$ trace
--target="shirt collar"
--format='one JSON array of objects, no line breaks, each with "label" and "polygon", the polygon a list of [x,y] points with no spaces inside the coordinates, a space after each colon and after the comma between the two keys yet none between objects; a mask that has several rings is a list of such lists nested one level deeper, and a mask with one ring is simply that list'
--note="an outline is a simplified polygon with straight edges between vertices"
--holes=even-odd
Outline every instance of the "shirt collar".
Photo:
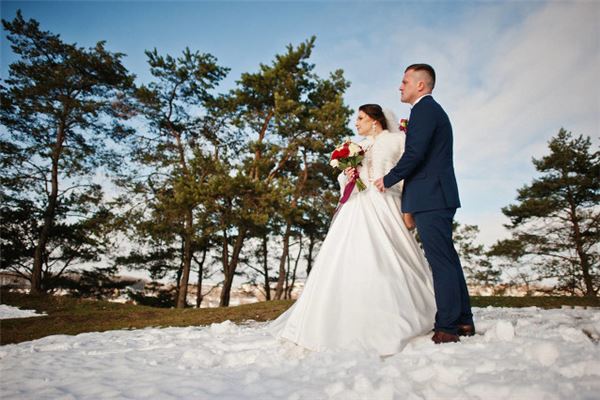
[{"label": "shirt collar", "polygon": [[431,96],[431,94],[429,93],[427,94],[426,94],[420,97],[411,105],[411,109],[422,99],[427,96]]}]

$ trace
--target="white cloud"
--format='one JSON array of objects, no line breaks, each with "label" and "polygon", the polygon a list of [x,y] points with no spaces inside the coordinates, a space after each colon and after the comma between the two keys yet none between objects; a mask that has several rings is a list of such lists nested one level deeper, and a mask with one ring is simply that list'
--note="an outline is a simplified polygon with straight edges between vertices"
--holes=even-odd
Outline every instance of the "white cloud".
[{"label": "white cloud", "polygon": [[366,102],[376,102],[396,109],[399,116],[407,116],[410,108],[399,103],[398,88],[404,67],[413,62],[428,62],[436,68],[438,80],[435,96],[445,108],[453,122],[455,134],[455,160],[463,204],[459,219],[479,225],[486,244],[507,234],[501,223],[507,222],[499,209],[514,200],[517,188],[531,181],[536,174],[530,159],[547,153],[547,141],[563,127],[577,134],[590,135],[597,141],[600,131],[600,86],[597,82],[600,65],[600,3],[591,2],[551,3],[506,3],[478,4],[465,10],[451,26],[425,25],[405,10],[405,24],[380,24],[379,28],[364,36],[351,36],[319,57],[318,66],[342,65],[353,85],[347,93],[347,101],[354,107]]}]

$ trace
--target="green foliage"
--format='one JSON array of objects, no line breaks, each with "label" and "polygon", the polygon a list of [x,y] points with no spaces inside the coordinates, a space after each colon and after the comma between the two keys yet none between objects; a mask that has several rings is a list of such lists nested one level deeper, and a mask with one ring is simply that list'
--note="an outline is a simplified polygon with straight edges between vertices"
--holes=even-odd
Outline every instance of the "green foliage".
[{"label": "green foliage", "polygon": [[514,264],[527,264],[537,275],[537,279],[551,278],[559,280],[557,288],[575,294],[583,294],[596,297],[600,284],[600,200],[600,152],[592,150],[591,140],[582,136],[574,137],[571,133],[561,129],[556,137],[552,138],[549,143],[550,154],[532,161],[541,176],[518,190],[517,203],[501,209],[511,222],[507,227],[512,232],[512,238],[500,241],[492,248],[491,254],[505,259]]}]

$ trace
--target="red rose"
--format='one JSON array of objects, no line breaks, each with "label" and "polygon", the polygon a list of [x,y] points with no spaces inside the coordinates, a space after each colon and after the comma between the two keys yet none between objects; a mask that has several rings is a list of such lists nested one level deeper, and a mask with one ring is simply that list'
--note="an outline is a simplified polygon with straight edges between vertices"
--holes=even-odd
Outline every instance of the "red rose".
[{"label": "red rose", "polygon": [[349,147],[345,145],[340,149],[336,149],[332,154],[331,158],[332,160],[337,159],[342,159],[348,157],[350,153]]}]

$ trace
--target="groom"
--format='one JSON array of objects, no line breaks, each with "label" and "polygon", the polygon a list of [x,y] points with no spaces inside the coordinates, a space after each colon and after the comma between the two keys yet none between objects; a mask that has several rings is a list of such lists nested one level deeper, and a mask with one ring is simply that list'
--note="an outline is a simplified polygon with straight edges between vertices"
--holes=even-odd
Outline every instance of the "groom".
[{"label": "groom", "polygon": [[404,179],[404,188],[402,196],[402,212],[413,214],[426,256],[432,270],[437,312],[432,340],[436,343],[459,342],[459,335],[473,335],[475,331],[468,293],[462,268],[452,240],[452,223],[456,210],[460,205],[456,180],[453,165],[453,143],[452,128],[447,114],[431,95],[435,84],[435,72],[432,67],[426,64],[413,64],[406,69],[400,88],[401,94],[401,101],[412,105],[407,131],[405,152],[394,168],[385,176],[375,181],[375,185],[381,192]]}]

